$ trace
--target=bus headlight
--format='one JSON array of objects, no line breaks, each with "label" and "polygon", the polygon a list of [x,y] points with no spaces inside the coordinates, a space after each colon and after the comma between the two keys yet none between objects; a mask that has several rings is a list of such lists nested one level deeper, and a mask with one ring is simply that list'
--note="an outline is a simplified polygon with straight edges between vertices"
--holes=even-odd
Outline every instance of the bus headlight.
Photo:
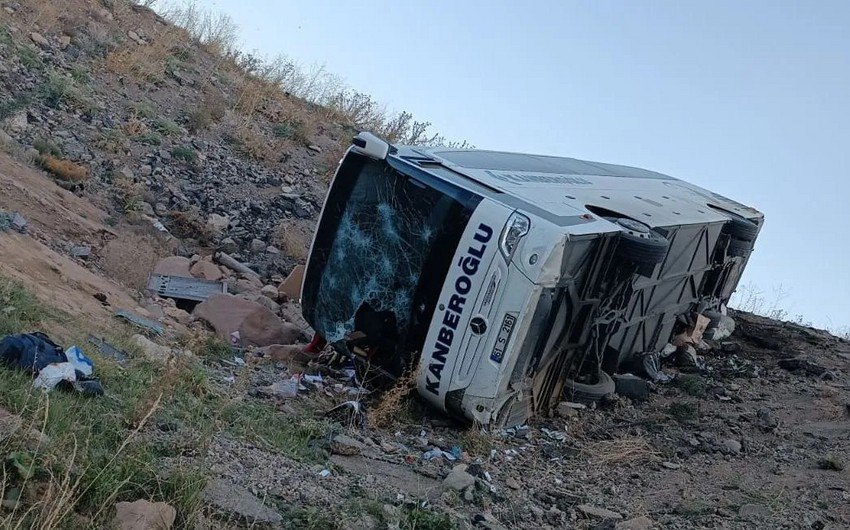
[{"label": "bus headlight", "polygon": [[526,235],[530,228],[530,219],[523,215],[515,212],[509,218],[502,232],[500,239],[500,250],[507,261],[510,261],[517,246],[522,237]]}]

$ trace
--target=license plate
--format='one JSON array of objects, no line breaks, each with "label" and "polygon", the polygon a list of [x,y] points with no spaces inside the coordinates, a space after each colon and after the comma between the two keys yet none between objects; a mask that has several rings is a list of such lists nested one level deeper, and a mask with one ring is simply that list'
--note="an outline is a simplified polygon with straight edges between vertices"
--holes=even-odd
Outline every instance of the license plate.
[{"label": "license plate", "polygon": [[496,342],[490,356],[491,360],[501,364],[515,324],[517,319],[516,314],[509,314],[511,313],[505,315],[497,337]]}]

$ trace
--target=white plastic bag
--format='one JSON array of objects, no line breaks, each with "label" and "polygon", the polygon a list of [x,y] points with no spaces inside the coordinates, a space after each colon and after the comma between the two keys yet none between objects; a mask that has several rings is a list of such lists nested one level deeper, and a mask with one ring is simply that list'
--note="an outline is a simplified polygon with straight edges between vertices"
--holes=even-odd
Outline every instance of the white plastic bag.
[{"label": "white plastic bag", "polygon": [[65,351],[68,362],[72,364],[75,369],[87,376],[91,375],[93,371],[93,361],[85,355],[77,346],[72,346]]},{"label": "white plastic bag", "polygon": [[51,390],[61,381],[65,380],[71,382],[76,381],[76,377],[74,365],[68,362],[62,363],[53,363],[46,366],[40,371],[34,382],[34,388],[41,388],[47,391]]}]

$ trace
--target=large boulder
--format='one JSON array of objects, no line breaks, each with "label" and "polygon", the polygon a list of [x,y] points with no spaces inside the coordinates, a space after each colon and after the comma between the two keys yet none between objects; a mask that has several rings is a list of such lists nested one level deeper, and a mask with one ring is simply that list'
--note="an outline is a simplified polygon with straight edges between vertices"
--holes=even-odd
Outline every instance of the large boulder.
[{"label": "large boulder", "polygon": [[191,262],[188,258],[177,256],[172,256],[160,260],[155,267],[153,273],[159,275],[186,277],[192,277],[190,270],[191,266]]},{"label": "large boulder", "polygon": [[277,344],[293,344],[300,335],[300,330],[292,324],[284,322],[276,316],[273,312],[259,304],[239,297],[227,294],[213,296],[196,307],[193,313],[196,317],[206,322],[212,326],[220,337],[228,341],[233,333],[238,331],[242,345],[259,347]]}]

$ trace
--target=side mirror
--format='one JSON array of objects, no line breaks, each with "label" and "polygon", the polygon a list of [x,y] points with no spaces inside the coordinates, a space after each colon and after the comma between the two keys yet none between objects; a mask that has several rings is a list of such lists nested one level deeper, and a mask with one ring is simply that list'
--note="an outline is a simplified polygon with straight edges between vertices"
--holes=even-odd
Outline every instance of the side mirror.
[{"label": "side mirror", "polygon": [[385,160],[390,150],[390,144],[369,132],[361,132],[351,140],[353,144],[352,150],[358,153],[377,160]]}]

